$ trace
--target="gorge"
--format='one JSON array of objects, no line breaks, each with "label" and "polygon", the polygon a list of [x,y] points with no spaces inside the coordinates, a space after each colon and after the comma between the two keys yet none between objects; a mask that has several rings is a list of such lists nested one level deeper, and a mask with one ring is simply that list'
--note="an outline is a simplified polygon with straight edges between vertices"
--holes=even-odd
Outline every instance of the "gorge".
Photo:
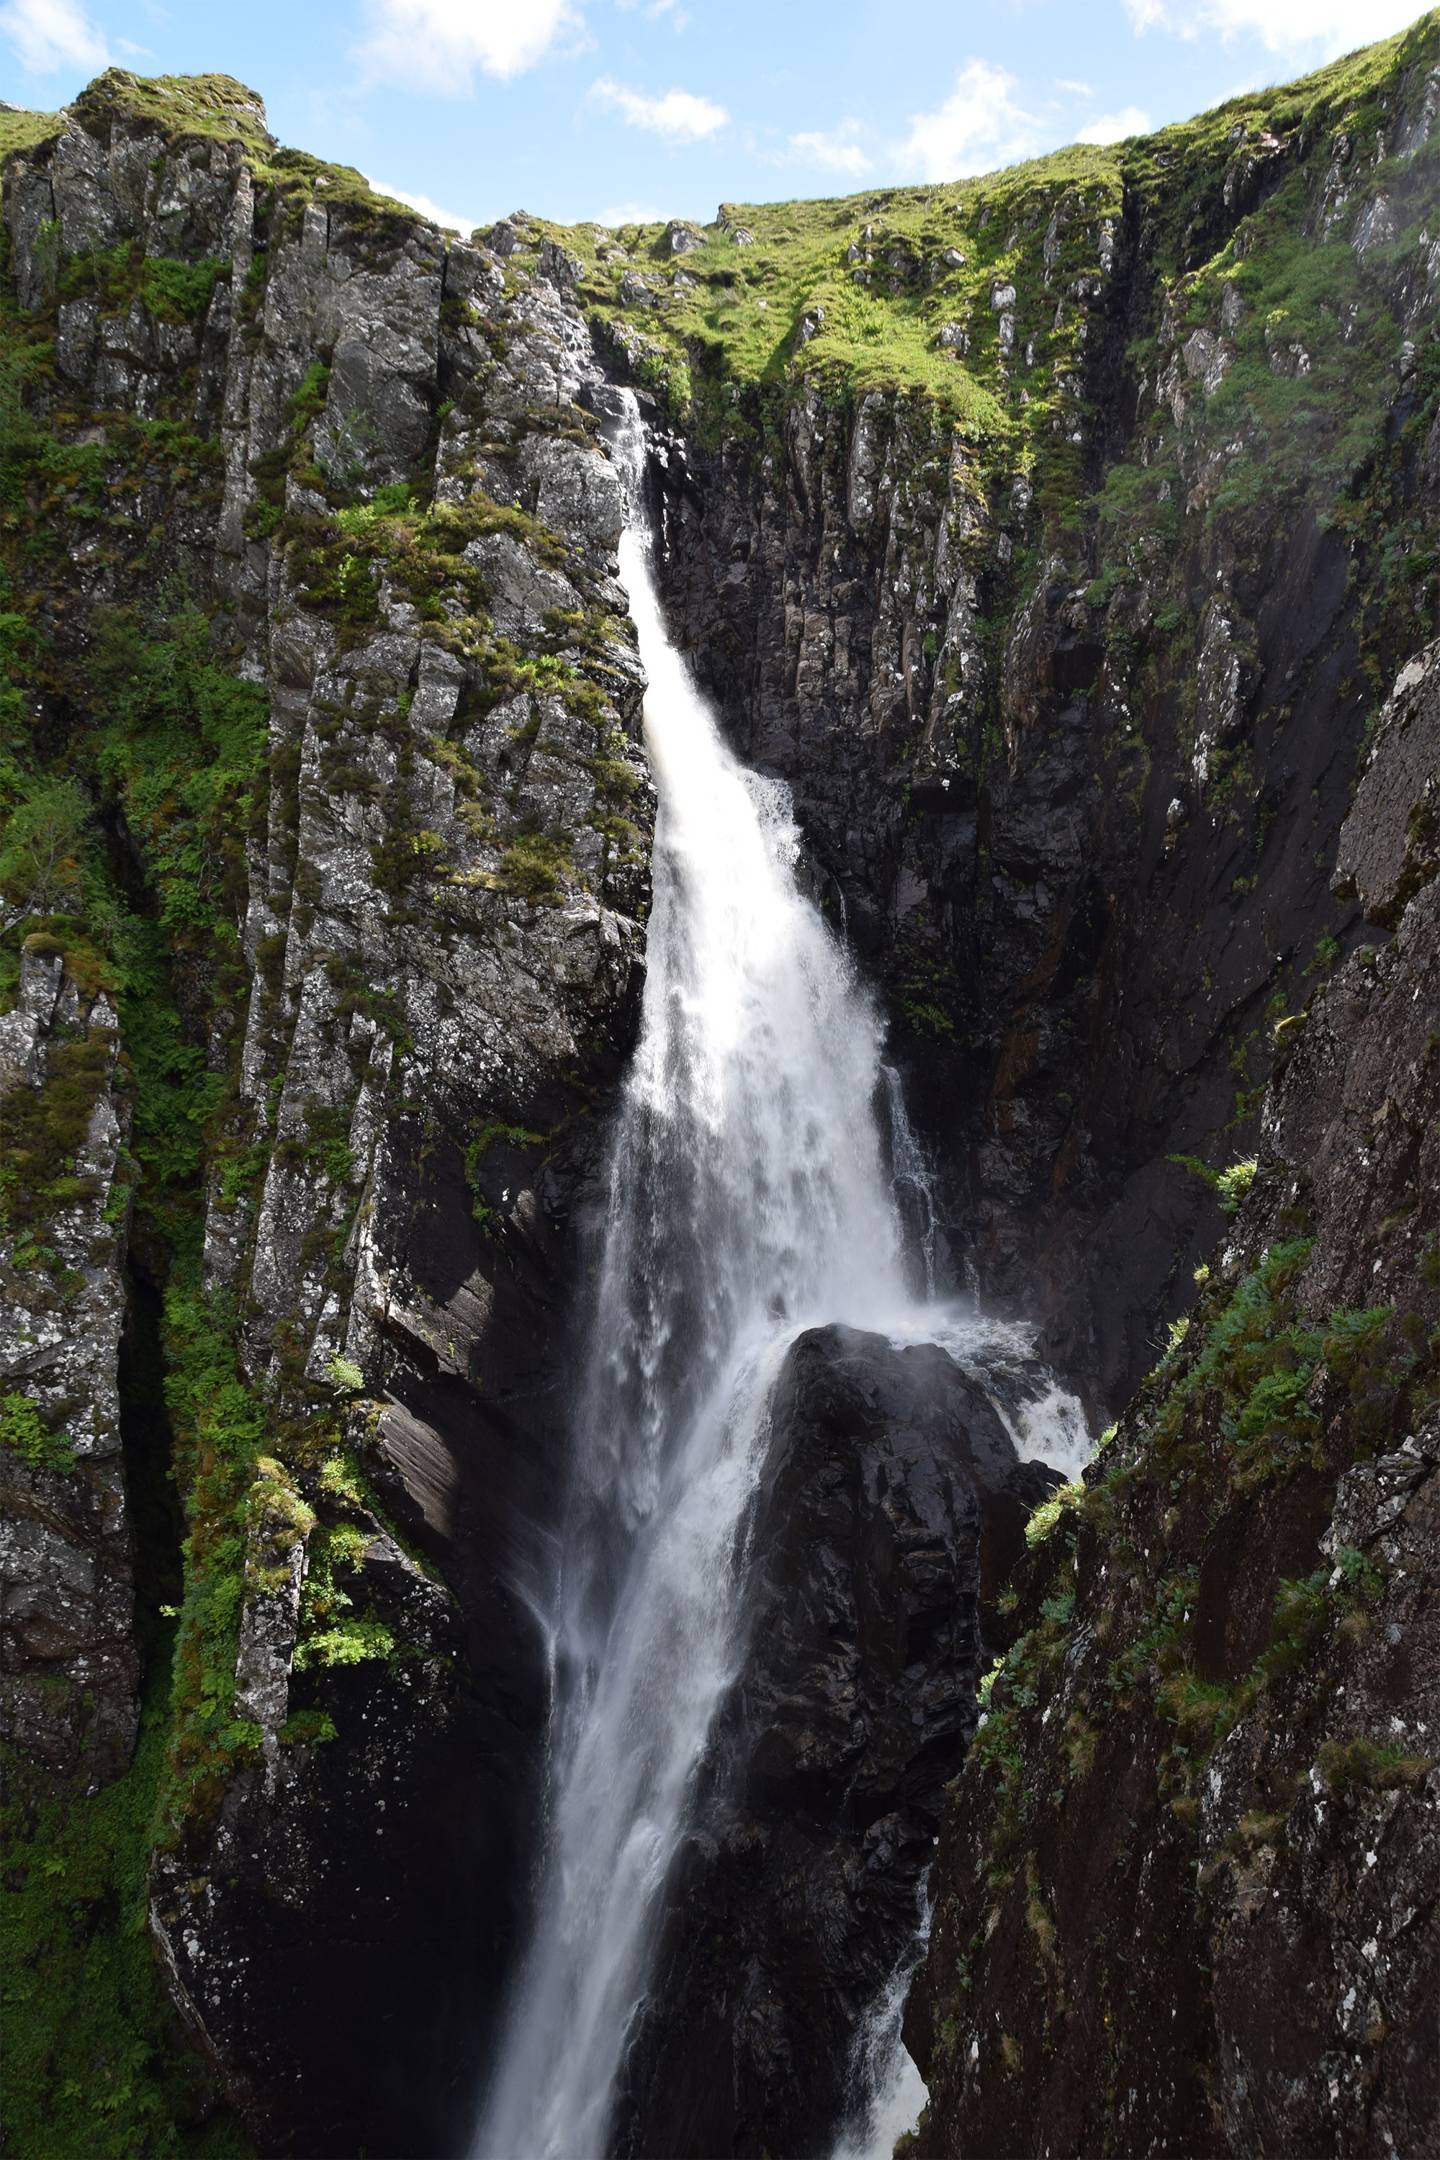
[{"label": "gorge", "polygon": [[228,78],[103,75],[61,114],[1,113],[0,644],[5,652],[0,1039],[0,1719],[6,1751],[6,2135],[16,2153],[581,2156],[914,2154],[1425,2153],[1436,2123],[1436,1643],[1440,802],[1440,17],[1178,128],[957,183],[610,229],[515,215],[465,241],[269,134],[258,97]]}]

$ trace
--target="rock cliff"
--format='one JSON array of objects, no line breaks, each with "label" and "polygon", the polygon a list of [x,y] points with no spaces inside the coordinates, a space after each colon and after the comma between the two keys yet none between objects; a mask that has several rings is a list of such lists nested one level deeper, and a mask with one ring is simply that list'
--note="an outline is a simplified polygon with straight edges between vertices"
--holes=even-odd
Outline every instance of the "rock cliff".
[{"label": "rock cliff", "polygon": [[26,1284],[6,1315],[6,1736],[47,1768],[114,1776],[134,1745],[138,1676],[116,1388],[131,1184],[131,1272],[163,1290],[169,1452],[185,1506],[185,1561],[151,1913],[177,1999],[254,2131],[278,2149],[443,2148],[468,2105],[523,1882],[545,1687],[539,1645],[518,1601],[555,1490],[573,1247],[606,1097],[631,1029],[646,881],[648,782],[636,742],[641,677],[614,556],[623,498],[585,398],[600,376],[560,256],[531,272],[507,264],[513,233],[455,246],[342,171],[276,148],[251,95],[222,79],[148,85],[108,75],[5,168],[12,295],[4,326],[13,423],[4,448],[10,628],[40,772],[13,777],[15,937],[29,936],[5,1047],[11,1258]]},{"label": "rock cliff", "polygon": [[991,1682],[983,1730],[955,1790],[936,1871],[933,1935],[907,2027],[931,2091],[915,2154],[1041,2151],[1353,2154],[1428,2150],[1434,2136],[1437,1900],[1435,1572],[1440,1466],[1440,1249],[1434,1229],[1440,1122],[1437,776],[1440,772],[1440,650],[1432,646],[1400,675],[1341,838],[1339,875],[1375,928],[1289,1026],[1255,1182],[1187,1325],[1078,1486],[1061,1493],[1016,1582],[1018,1639]]},{"label": "rock cliff", "polygon": [[884,1337],[835,1326],[802,1334],[789,1352],[772,1400],[768,1459],[751,1536],[757,1561],[743,1679],[717,1733],[708,1790],[668,1898],[658,1978],[630,2055],[618,2149],[628,2154],[815,2150],[845,2109],[855,2028],[912,1942],[946,1784],[959,1768],[973,1729],[983,1626],[994,1626],[993,1601],[1022,1547],[1025,1516],[1058,1480],[1037,1463],[1022,1463],[984,1385],[933,1344],[896,1350]]}]

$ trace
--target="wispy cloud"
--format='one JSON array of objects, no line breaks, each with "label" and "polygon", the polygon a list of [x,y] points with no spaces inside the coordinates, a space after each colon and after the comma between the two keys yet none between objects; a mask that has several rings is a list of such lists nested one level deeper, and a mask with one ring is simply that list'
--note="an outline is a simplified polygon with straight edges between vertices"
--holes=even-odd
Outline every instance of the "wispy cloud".
[{"label": "wispy cloud", "polygon": [[39,75],[68,67],[102,70],[110,58],[103,33],[73,0],[10,0],[0,8],[0,34],[8,43],[25,71]]},{"label": "wispy cloud", "polygon": [[994,168],[1033,155],[1041,145],[1040,121],[1016,102],[1017,81],[1006,70],[974,58],[958,71],[951,95],[934,111],[911,116],[908,134],[895,150],[900,167],[927,181],[955,178]]},{"label": "wispy cloud", "polygon": [[650,20],[666,20],[676,32],[684,30],[689,24],[690,16],[680,0],[616,0],[616,4],[623,11],[632,13],[643,6],[643,14]]},{"label": "wispy cloud", "polygon": [[584,22],[572,0],[371,0],[368,31],[355,53],[371,82],[397,81],[443,95],[464,95],[472,92],[476,72],[507,80],[532,68],[568,34],[579,32]]},{"label": "wispy cloud", "polygon": [[413,209],[439,226],[469,234],[482,220],[448,212],[427,196],[394,186],[381,179],[367,176],[370,185],[377,193],[393,198]]},{"label": "wispy cloud", "polygon": [[1062,93],[1072,97],[1089,100],[1095,96],[1094,88],[1088,83],[1076,79],[1060,78],[1055,81],[1055,88]]},{"label": "wispy cloud", "polygon": [[1407,26],[1419,13],[1414,0],[1125,0],[1126,11],[1136,32],[1159,28],[1189,40],[1208,34],[1226,41],[1239,37],[1255,38],[1269,53],[1336,55]]},{"label": "wispy cloud", "polygon": [[1136,106],[1127,106],[1113,113],[1099,116],[1079,131],[1076,139],[1081,143],[1103,145],[1118,142],[1130,137],[1150,132],[1152,127],[1150,115],[1143,109]]},{"label": "wispy cloud", "polygon": [[793,163],[854,178],[861,178],[874,167],[874,158],[861,139],[864,131],[861,122],[852,117],[845,117],[831,130],[802,131],[790,134],[785,151],[774,155],[774,162]]},{"label": "wispy cloud", "polygon": [[714,135],[728,123],[729,115],[725,108],[705,97],[675,89],[658,96],[646,95],[605,76],[593,83],[589,96],[600,106],[619,113],[626,124],[651,132],[672,143],[695,143]]},{"label": "wispy cloud", "polygon": [[613,204],[595,214],[594,218],[585,220],[613,230],[627,225],[659,223],[668,214],[655,205],[639,201],[628,201]]}]

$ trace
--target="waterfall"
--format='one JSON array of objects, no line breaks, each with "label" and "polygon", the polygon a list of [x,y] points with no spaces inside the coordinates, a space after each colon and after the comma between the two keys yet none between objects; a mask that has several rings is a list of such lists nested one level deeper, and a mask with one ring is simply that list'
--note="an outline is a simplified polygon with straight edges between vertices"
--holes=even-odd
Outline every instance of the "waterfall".
[{"label": "waterfall", "polygon": [[[926,1166],[905,1117],[898,1079],[881,1067],[881,1026],[845,952],[796,883],[799,843],[787,788],[744,768],[730,752],[662,623],[643,501],[645,440],[634,398],[626,397],[615,447],[632,512],[619,555],[648,679],[644,732],[658,795],[647,969],[638,1044],[627,1079],[609,1165],[608,1208],[553,1607],[545,1616],[554,1669],[546,1833],[532,1937],[519,1969],[472,2160],[603,2160],[624,2052],[643,2001],[664,1895],[713,1721],[743,1658],[748,1523],[767,1449],[769,1394],[789,1346],[805,1327],[839,1320],[906,1340],[989,1341],[987,1330],[918,1300],[909,1289],[899,1194],[917,1224],[927,1291],[933,1291],[935,1227]],[[894,2098],[901,2084],[900,1974],[873,2027],[868,2091]],[[876,1111],[888,1097],[891,1182]]]},{"label": "waterfall", "polygon": [[932,1169],[909,1120],[899,1072],[886,1064],[881,1069],[884,1084],[889,1128],[892,1183],[907,1235],[918,1249],[926,1301],[935,1299],[938,1222],[934,1199]]},{"label": "waterfall", "polygon": [[601,2160],[626,2038],[641,2000],[665,1882],[715,1711],[735,1676],[741,1650],[747,1517],[766,1449],[768,1393],[791,1340],[806,1326],[838,1319],[873,1328],[904,1317],[908,1303],[900,1236],[876,1116],[881,1028],[845,954],[795,882],[799,845],[786,787],[747,770],[731,755],[662,623],[641,499],[645,446],[638,411],[628,400],[615,450],[632,502],[620,559],[647,673],[646,742],[658,793],[648,958],[639,1041],[625,1090],[610,1166],[608,1216],[555,1613],[549,1836],[532,1942],[523,1963],[474,2152],[480,2160]]},{"label": "waterfall", "polygon": [[898,2138],[915,2124],[928,2096],[926,2087],[903,2042],[903,2017],[908,1990],[928,1944],[931,1919],[927,1874],[921,1890],[917,1929],[883,1988],[857,2029],[850,2060],[852,2107],[832,2149],[830,2160],[891,2160]]}]

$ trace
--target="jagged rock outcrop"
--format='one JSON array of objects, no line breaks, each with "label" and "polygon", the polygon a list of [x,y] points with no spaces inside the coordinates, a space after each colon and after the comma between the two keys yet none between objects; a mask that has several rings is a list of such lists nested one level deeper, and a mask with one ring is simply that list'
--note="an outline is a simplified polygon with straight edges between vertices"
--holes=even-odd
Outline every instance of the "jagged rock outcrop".
[{"label": "jagged rock outcrop", "polygon": [[1440,648],[1432,646],[1401,673],[1340,840],[1340,874],[1377,927],[1287,1026],[1254,1188],[1183,1340],[1161,1364],[1019,1578],[1021,1636],[992,1687],[990,1716],[951,1799],[937,1867],[931,1945],[906,2023],[931,2096],[916,2153],[1364,2153],[1429,2150],[1440,2105],[1435,2038],[1440,1686],[1435,1653],[1436,1540],[1440,1532],[1440,1242],[1440,852],[1435,848],[1434,777],[1440,770]]},{"label": "jagged rock outcrop", "polygon": [[1022,1544],[1025,1517],[1057,1480],[1038,1463],[1022,1463],[985,1388],[935,1345],[895,1348],[882,1337],[838,1325],[801,1334],[788,1353],[772,1398],[769,1449],[750,1536],[754,1567],[744,1668],[716,1739],[710,1789],[669,1893],[657,1979],[630,2058],[617,2149],[632,2154],[826,2152],[846,2103],[850,2052],[858,2022],[915,1936],[922,1877],[931,1857],[944,1785],[959,1767],[972,1731],[986,1615]]},{"label": "jagged rock outcrop", "polygon": [[0,1737],[55,1775],[77,1778],[90,1790],[124,1770],[135,1742],[140,1664],[135,1631],[131,1541],[118,1396],[118,1359],[126,1298],[120,1264],[128,1195],[121,1164],[128,1112],[116,1080],[118,1018],[109,997],[70,974],[58,943],[34,934],[22,949],[17,1003],[0,1018],[0,1142],[4,1151],[7,1202],[0,1242]]}]

